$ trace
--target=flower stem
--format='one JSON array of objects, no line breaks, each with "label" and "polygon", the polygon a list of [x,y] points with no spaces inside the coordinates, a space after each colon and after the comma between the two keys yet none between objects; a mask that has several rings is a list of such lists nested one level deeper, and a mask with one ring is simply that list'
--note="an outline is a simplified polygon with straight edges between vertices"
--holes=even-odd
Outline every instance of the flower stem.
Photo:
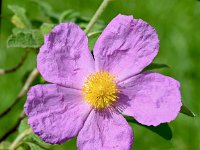
[{"label": "flower stem", "polygon": [[99,18],[107,6],[108,4],[111,0],[103,0],[102,4],[100,6],[90,21],[85,30],[85,33],[88,34],[92,28]]},{"label": "flower stem", "polygon": [[29,127],[29,129],[27,129],[18,136],[11,145],[10,144],[9,150],[15,150],[20,144],[23,139],[28,135],[32,133],[32,131]]}]

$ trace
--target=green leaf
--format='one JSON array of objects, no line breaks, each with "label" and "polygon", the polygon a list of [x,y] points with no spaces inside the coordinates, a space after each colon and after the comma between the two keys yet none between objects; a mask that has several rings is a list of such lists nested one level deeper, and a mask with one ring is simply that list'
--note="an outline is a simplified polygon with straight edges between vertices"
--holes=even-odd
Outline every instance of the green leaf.
[{"label": "green leaf", "polygon": [[[44,20],[40,18],[38,19],[33,19],[32,18],[31,23],[34,29],[35,27],[36,29],[41,28],[39,27],[43,24]],[[49,21],[47,20],[49,19],[45,20],[45,21]]]},{"label": "green leaf", "polygon": [[21,20],[18,16],[14,15],[13,15],[11,19],[11,22],[18,28],[26,28],[26,26]]},{"label": "green leaf", "polygon": [[[82,23],[90,23],[88,22],[92,19],[91,18],[83,16],[78,16],[76,22],[77,24]],[[96,22],[99,23],[99,22],[100,21]],[[101,22],[102,22],[102,21],[101,20]]]},{"label": "green leaf", "polygon": [[58,22],[59,14],[55,13],[52,8],[51,5],[50,5],[44,1],[40,0],[30,0],[33,2],[39,5],[40,6],[42,11],[43,11],[44,15],[46,15],[46,16],[51,18],[53,22]]},{"label": "green leaf", "polygon": [[38,145],[34,143],[28,142],[23,143],[26,144],[29,146],[30,150],[47,150],[45,148],[41,147]]},{"label": "green leaf", "polygon": [[41,148],[46,149],[51,149],[49,148],[53,146],[52,145],[44,142],[44,141],[41,140],[38,136],[33,133],[31,134],[24,139],[24,143],[27,144],[27,141],[29,143],[33,143],[37,145]]},{"label": "green leaf", "polygon": [[43,23],[40,28],[42,34],[45,35],[49,33],[53,28],[55,25],[54,24],[44,23]]},{"label": "green leaf", "polygon": [[151,63],[150,65],[146,67],[143,71],[148,71],[156,69],[169,68],[171,68],[169,66],[165,64]]},{"label": "green leaf", "polygon": [[80,22],[78,25],[82,28],[80,29],[84,29],[83,30],[87,27],[88,23],[84,22]]},{"label": "green leaf", "polygon": [[11,144],[9,141],[4,141],[0,143],[0,150],[4,150],[8,149]]},{"label": "green leaf", "polygon": [[43,45],[44,39],[44,38],[42,34],[39,30],[32,30],[32,34],[33,38],[37,44],[39,49],[40,46],[41,48],[42,43]]},{"label": "green leaf", "polygon": [[89,34],[88,35],[89,40],[88,41],[88,45],[90,50],[93,51],[93,48],[98,38],[102,32],[103,31],[95,31],[97,32],[93,32]]},{"label": "green leaf", "polygon": [[105,28],[105,24],[104,21],[100,20],[98,21],[97,22],[92,29],[91,32],[100,31],[101,31]]},{"label": "green leaf", "polygon": [[11,37],[10,35],[7,41],[7,46],[8,48],[12,47],[29,48],[37,48],[41,47],[41,46],[43,43],[43,37],[42,33],[38,30],[26,30],[22,31],[18,30],[15,30],[13,35],[12,33]]},{"label": "green leaf", "polygon": [[59,20],[60,24],[62,22],[76,22],[76,21],[80,14],[77,12],[73,10],[69,10],[62,12],[60,16],[59,15]]},{"label": "green leaf", "polygon": [[171,140],[173,135],[172,136],[172,131],[170,127],[167,123],[161,124],[160,125],[155,127],[153,126],[145,126],[141,124],[140,124],[131,117],[127,117],[127,116],[125,117],[128,122],[132,124],[136,124],[144,127],[148,129],[157,134],[163,138],[167,140]]},{"label": "green leaf", "polygon": [[31,33],[32,30],[31,29],[21,28],[13,28],[12,31],[13,34],[17,34],[21,32],[26,33]]},{"label": "green leaf", "polygon": [[16,150],[26,150],[25,147],[19,146],[21,147],[17,147]]},{"label": "green leaf", "polygon": [[181,107],[181,108],[180,112],[186,115],[191,117],[195,117],[195,113],[194,113],[188,108],[183,104]]},{"label": "green leaf", "polygon": [[8,5],[8,7],[14,14],[14,15],[11,19],[11,21],[16,27],[21,28],[31,28],[31,24],[29,19],[27,18],[26,14],[26,10],[22,7],[21,7],[14,5]]},{"label": "green leaf", "polygon": [[23,119],[20,123],[18,130],[19,133],[21,133],[25,130],[31,127],[28,125],[28,118],[27,117]]},{"label": "green leaf", "polygon": [[[87,26],[89,21],[87,19],[89,18],[83,17],[78,17],[76,21],[77,24],[83,29],[85,29]],[[105,27],[105,25],[104,21],[100,20],[98,21],[97,21],[95,25],[93,27],[91,31],[92,32],[98,31],[102,31]]]}]

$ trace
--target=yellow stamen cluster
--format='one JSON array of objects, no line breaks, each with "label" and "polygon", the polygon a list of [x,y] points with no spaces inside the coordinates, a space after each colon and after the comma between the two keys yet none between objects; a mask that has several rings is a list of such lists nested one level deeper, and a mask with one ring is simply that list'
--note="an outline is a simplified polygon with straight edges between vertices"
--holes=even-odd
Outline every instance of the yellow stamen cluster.
[{"label": "yellow stamen cluster", "polygon": [[110,75],[108,72],[96,72],[96,73],[89,75],[82,89],[84,97],[84,99],[96,109],[103,109],[107,107],[112,106],[115,101],[116,101],[118,97],[117,94],[119,93],[119,89],[118,91],[117,86],[115,80],[115,76]]}]

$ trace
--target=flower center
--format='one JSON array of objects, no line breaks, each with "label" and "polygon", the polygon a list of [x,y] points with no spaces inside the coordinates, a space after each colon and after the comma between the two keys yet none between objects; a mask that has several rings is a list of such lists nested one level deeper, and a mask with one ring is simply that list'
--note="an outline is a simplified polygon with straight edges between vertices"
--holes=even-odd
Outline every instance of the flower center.
[{"label": "flower center", "polygon": [[91,74],[89,75],[82,89],[84,95],[84,99],[96,109],[103,109],[107,107],[112,106],[115,101],[116,101],[118,97],[117,94],[119,93],[119,89],[118,91],[117,86],[115,80],[115,76],[110,75],[108,72],[97,72],[93,74]]}]

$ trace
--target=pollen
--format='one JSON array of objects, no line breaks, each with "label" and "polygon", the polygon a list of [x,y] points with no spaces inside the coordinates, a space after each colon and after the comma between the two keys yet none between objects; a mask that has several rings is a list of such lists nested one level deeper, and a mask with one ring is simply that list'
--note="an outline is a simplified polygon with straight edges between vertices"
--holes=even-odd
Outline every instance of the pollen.
[{"label": "pollen", "polygon": [[93,74],[91,74],[89,75],[82,89],[82,90],[84,97],[85,100],[96,109],[103,109],[107,107],[112,107],[118,98],[119,89],[118,91],[117,86],[115,79],[116,77],[112,75],[107,72],[97,72]]}]

